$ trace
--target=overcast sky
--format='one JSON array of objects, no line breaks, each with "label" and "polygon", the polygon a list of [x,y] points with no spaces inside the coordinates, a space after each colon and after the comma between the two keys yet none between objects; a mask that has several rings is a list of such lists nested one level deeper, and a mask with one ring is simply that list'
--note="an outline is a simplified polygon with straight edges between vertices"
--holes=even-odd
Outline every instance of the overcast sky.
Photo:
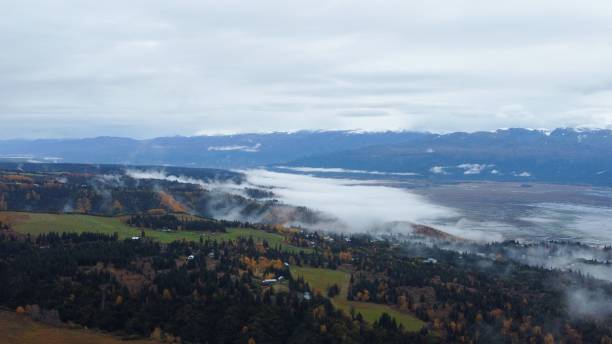
[{"label": "overcast sky", "polygon": [[425,130],[433,131],[488,130],[505,127],[552,128],[570,126],[612,127],[612,1],[396,1],[218,1],[186,0],[100,1],[22,0],[0,2],[0,126],[3,137],[78,137],[108,135],[142,137],[304,129]]}]

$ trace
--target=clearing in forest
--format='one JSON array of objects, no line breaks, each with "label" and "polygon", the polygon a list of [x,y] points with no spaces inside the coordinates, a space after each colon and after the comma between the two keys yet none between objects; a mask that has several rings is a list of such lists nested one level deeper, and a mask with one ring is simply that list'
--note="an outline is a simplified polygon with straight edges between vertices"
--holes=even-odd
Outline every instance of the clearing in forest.
[{"label": "clearing in forest", "polygon": [[401,312],[393,307],[387,305],[365,302],[351,301],[347,300],[347,296],[350,279],[350,273],[340,270],[336,270],[316,268],[291,266],[291,272],[294,278],[302,276],[314,292],[321,292],[322,295],[327,295],[328,288],[336,283],[340,288],[340,294],[331,299],[334,306],[349,314],[352,307],[356,313],[360,313],[367,322],[372,323],[378,320],[383,313],[387,313],[392,317],[408,331],[417,332],[426,324],[424,322],[409,314]]}]

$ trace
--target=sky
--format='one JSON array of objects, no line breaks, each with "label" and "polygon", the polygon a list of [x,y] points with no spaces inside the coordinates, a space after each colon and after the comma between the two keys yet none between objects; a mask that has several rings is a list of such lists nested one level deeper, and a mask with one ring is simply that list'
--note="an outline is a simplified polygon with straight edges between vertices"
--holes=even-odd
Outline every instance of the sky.
[{"label": "sky", "polygon": [[608,1],[519,0],[510,2],[476,1],[318,1],[206,1],[202,0],[66,1],[21,0],[0,2],[0,127],[4,138],[123,136],[139,138],[178,135],[224,134],[240,132],[291,131],[305,129],[413,130],[441,132],[487,130],[510,127],[548,128],[563,127],[612,128],[612,3]]}]

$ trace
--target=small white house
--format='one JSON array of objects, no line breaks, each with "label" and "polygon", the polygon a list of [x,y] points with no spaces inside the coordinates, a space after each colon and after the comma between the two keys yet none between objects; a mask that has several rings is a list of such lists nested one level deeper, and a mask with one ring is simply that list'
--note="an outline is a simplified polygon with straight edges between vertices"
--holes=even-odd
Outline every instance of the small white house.
[{"label": "small white house", "polygon": [[130,240],[139,240],[142,238],[138,236],[134,236],[130,238],[132,239]]},{"label": "small white house", "polygon": [[304,300],[310,301],[311,300],[311,296],[309,292],[304,292],[304,296],[303,294]]},{"label": "small white house", "polygon": [[264,279],[262,282],[263,285],[270,285],[275,283],[279,281],[276,279]]},{"label": "small white house", "polygon": [[189,255],[187,258],[187,260],[194,260],[195,256],[193,255]]},{"label": "small white house", "polygon": [[435,264],[438,262],[437,259],[433,258],[428,258],[424,260],[424,263]]}]

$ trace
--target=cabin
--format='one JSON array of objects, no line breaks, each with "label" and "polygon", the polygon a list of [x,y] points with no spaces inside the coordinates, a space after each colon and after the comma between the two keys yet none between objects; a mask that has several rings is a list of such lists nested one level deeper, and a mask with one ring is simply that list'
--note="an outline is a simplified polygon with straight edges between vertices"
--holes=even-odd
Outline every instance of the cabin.
[{"label": "cabin", "polygon": [[278,280],[274,278],[275,279],[264,279],[262,282],[263,285],[270,285],[274,284],[278,282]]}]

